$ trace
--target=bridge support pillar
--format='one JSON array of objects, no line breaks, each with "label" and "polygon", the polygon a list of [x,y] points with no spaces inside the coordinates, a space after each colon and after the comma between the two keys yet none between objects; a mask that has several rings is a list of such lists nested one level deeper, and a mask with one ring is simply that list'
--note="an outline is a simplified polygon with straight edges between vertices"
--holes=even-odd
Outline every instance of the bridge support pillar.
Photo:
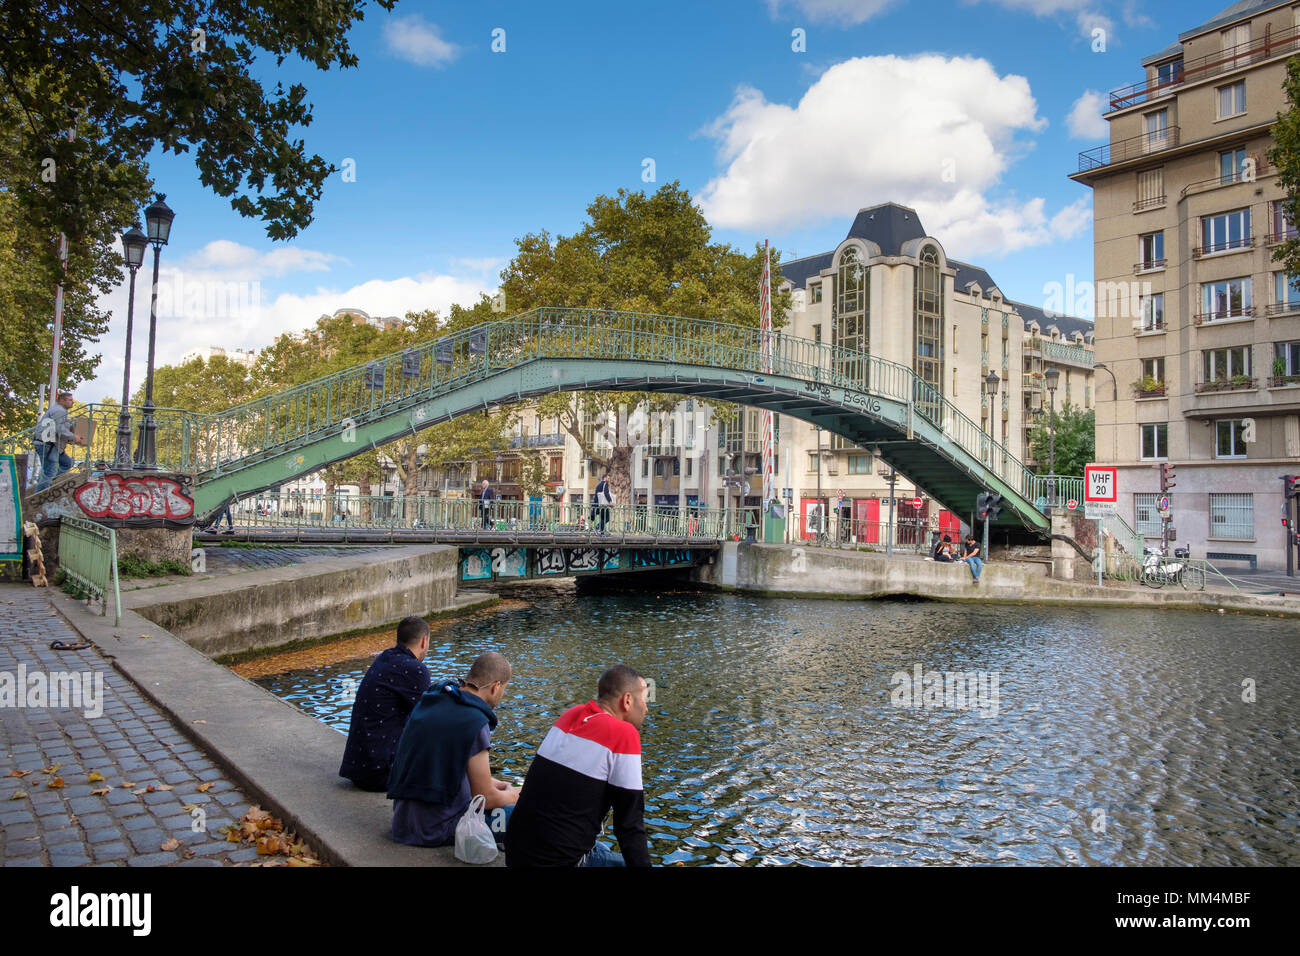
[{"label": "bridge support pillar", "polygon": [[1079,559],[1078,553],[1065,540],[1060,540],[1058,536],[1074,536],[1074,522],[1069,514],[1058,509],[1053,514],[1051,522],[1051,532],[1053,536],[1051,543],[1052,579],[1074,581],[1076,563]]}]

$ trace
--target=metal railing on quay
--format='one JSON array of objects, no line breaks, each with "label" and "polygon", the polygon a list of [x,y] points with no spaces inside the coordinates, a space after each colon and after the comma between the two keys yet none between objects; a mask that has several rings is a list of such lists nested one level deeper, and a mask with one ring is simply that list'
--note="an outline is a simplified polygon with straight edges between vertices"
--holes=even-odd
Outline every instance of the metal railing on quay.
[{"label": "metal railing on quay", "polygon": [[114,626],[119,626],[121,621],[121,604],[117,565],[115,531],[90,520],[74,517],[63,517],[60,521],[58,553],[59,567],[77,586],[102,601],[101,613],[106,615],[111,606],[113,612]]},{"label": "metal railing on quay", "polygon": [[[841,549],[882,551],[888,548],[905,553],[928,554],[934,535],[940,528],[937,517],[895,519],[892,523],[887,520],[845,519],[830,514],[822,526],[814,516],[796,516],[796,523],[791,529],[791,543],[806,546],[837,548]],[[958,544],[960,535],[958,531],[951,531],[954,547]]]},{"label": "metal railing on quay", "polygon": [[[69,424],[75,427],[80,419],[84,419],[87,438],[85,446],[69,442],[63,451],[72,461],[71,468],[90,471],[112,466],[116,456],[119,423],[122,407],[116,404],[90,403],[83,405],[75,405],[68,412]],[[199,416],[181,409],[155,408],[154,413],[156,461],[161,470],[184,470],[191,457],[189,443],[193,423]],[[0,437],[0,454],[32,453],[34,449],[36,430],[34,426],[9,436]],[[133,459],[139,443],[143,409],[139,406],[128,406],[131,429],[131,451]],[[33,479],[40,473],[33,453],[29,465]]]}]

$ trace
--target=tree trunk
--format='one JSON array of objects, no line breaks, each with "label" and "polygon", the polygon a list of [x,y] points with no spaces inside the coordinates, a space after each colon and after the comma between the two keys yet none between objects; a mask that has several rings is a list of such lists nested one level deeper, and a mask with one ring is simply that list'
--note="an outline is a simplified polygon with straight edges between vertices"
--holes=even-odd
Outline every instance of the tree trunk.
[{"label": "tree trunk", "polygon": [[609,480],[616,504],[621,506],[633,504],[631,472],[632,448],[625,445],[618,445],[613,448],[609,461]]}]

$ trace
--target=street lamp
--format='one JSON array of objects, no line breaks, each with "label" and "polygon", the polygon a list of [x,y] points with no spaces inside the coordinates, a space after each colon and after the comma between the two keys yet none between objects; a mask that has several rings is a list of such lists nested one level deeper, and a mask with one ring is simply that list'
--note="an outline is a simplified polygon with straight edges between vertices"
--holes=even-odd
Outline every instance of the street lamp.
[{"label": "street lamp", "polygon": [[157,470],[153,390],[156,331],[158,278],[161,247],[167,244],[174,213],[165,203],[165,194],[158,194],[158,198],[145,212],[147,239],[154,247],[154,253],[151,306],[145,401],[136,458],[137,467],[148,470]]},{"label": "street lamp", "polygon": [[1048,506],[1049,514],[1054,511],[1055,497],[1055,447],[1054,443],[1055,431],[1054,397],[1060,375],[1060,371],[1053,367],[1045,371],[1046,385],[1049,395],[1049,483]]},{"label": "street lamp", "polygon": [[136,274],[143,261],[145,250],[148,244],[147,236],[141,232],[138,221],[122,236],[125,258],[130,273],[124,368],[124,375],[122,399],[114,460],[114,468],[127,469],[131,467],[131,433],[129,403],[130,397],[129,386],[132,352],[133,308]]},{"label": "street lamp", "polygon": [[992,451],[991,444],[994,438],[993,421],[994,408],[1000,382],[999,376],[991,370],[984,380],[987,398],[990,445],[988,459],[988,465],[992,465]]},{"label": "street lamp", "polygon": [[821,483],[823,447],[821,437],[822,427],[814,424],[817,446],[817,486],[818,534],[824,533],[826,525],[826,510],[822,498],[822,490]]},{"label": "street lamp", "polygon": [[[1100,363],[1096,363],[1093,368],[1103,370],[1112,378],[1113,386],[1113,402],[1118,403],[1118,390],[1116,377],[1114,373],[1107,365]],[[1113,450],[1112,461],[1117,460],[1117,429],[1112,427]],[[1116,417],[1112,414],[1112,421]]]}]

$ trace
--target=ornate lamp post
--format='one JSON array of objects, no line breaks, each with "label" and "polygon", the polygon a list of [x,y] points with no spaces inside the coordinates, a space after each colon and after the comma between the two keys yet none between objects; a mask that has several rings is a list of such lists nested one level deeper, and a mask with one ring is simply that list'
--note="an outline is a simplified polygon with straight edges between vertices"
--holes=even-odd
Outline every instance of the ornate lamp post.
[{"label": "ornate lamp post", "polygon": [[131,466],[131,433],[129,403],[130,398],[129,385],[132,354],[133,306],[136,274],[143,261],[148,241],[137,222],[122,236],[125,258],[130,274],[122,401],[113,467],[125,470]]},{"label": "ornate lamp post", "polygon": [[165,203],[165,194],[159,194],[157,200],[145,212],[147,238],[154,248],[151,307],[147,369],[146,392],[139,440],[136,453],[136,467],[148,470],[157,470],[154,409],[152,393],[153,385],[156,331],[158,278],[161,247],[167,244],[174,213]]},{"label": "ornate lamp post", "polygon": [[1055,497],[1055,458],[1054,444],[1055,430],[1054,397],[1060,374],[1059,370],[1053,367],[1046,370],[1045,375],[1049,397],[1049,483],[1048,504],[1049,514],[1054,511]]},{"label": "ornate lamp post", "polygon": [[984,380],[985,390],[987,399],[990,445],[987,464],[992,467],[993,455],[991,445],[994,440],[994,434],[993,419],[995,407],[995,400],[997,396],[1000,382],[999,376],[991,370]]}]

